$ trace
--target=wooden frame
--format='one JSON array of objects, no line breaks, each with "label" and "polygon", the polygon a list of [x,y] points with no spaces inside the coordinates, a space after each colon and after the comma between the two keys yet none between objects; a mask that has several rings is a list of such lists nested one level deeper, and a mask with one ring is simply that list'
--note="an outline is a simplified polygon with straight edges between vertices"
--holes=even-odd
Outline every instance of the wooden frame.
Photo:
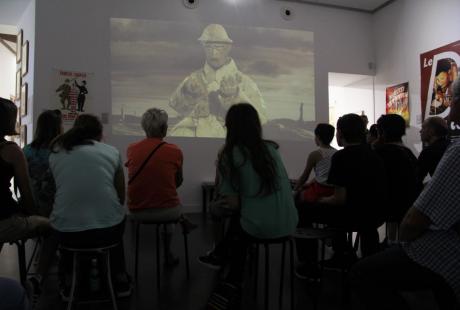
[{"label": "wooden frame", "polygon": [[21,117],[23,117],[27,115],[28,93],[28,84],[26,83],[24,83],[21,88],[20,105],[20,113]]},{"label": "wooden frame", "polygon": [[27,143],[27,125],[22,125],[20,128],[20,147],[23,148]]},{"label": "wooden frame", "polygon": [[18,32],[16,42],[16,63],[20,63],[21,61],[22,52],[23,38],[23,31],[22,29]]},{"label": "wooden frame", "polygon": [[20,98],[22,82],[22,78],[21,69],[18,69],[16,73],[16,85],[15,96],[15,100],[21,99]]},{"label": "wooden frame", "polygon": [[27,41],[23,44],[22,49],[22,64],[21,68],[22,76],[24,77],[28,72],[28,67],[29,61],[28,63],[29,49],[29,41]]}]

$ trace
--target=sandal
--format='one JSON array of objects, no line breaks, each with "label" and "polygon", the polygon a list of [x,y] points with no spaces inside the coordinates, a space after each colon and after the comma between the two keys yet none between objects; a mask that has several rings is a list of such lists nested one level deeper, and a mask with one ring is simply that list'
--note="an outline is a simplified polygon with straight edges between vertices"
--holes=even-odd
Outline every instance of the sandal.
[{"label": "sandal", "polygon": [[238,309],[240,304],[241,294],[241,289],[233,284],[226,282],[222,282],[218,284],[218,285],[211,295],[206,305],[206,309],[211,310],[217,310]]}]

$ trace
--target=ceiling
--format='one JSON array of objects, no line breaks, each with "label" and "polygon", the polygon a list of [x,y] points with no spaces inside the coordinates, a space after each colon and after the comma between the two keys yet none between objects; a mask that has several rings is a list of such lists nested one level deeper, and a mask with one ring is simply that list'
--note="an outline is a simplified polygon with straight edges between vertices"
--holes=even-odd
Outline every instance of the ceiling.
[{"label": "ceiling", "polygon": [[0,0],[0,24],[7,25],[12,25],[16,26],[18,24],[19,20],[29,4],[32,0]]},{"label": "ceiling", "polygon": [[343,9],[359,11],[370,13],[374,13],[385,6],[396,0],[279,0],[281,1],[296,2],[310,4]]}]

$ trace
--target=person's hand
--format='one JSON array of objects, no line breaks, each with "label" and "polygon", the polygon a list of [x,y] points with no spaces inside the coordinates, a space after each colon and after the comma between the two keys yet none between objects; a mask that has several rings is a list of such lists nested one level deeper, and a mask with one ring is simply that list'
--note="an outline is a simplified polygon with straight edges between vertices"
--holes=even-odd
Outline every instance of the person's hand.
[{"label": "person's hand", "polygon": [[223,78],[220,84],[219,94],[223,97],[234,97],[238,95],[239,91],[239,83],[241,82],[241,78],[238,74],[234,76],[228,76]]},{"label": "person's hand", "polygon": [[206,93],[206,89],[202,82],[195,78],[189,78],[184,84],[182,90],[182,91],[185,96],[189,96],[195,99],[204,96]]}]

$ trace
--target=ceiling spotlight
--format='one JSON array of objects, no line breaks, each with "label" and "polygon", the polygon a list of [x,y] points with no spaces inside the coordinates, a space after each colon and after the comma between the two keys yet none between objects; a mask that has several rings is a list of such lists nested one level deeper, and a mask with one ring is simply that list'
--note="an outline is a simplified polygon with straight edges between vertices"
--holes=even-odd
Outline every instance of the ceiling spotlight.
[{"label": "ceiling spotlight", "polygon": [[288,20],[290,20],[294,18],[294,11],[290,8],[286,7],[282,7],[280,12],[283,19]]},{"label": "ceiling spotlight", "polygon": [[199,1],[200,0],[183,0],[183,4],[186,8],[193,9],[197,7],[198,7]]}]

